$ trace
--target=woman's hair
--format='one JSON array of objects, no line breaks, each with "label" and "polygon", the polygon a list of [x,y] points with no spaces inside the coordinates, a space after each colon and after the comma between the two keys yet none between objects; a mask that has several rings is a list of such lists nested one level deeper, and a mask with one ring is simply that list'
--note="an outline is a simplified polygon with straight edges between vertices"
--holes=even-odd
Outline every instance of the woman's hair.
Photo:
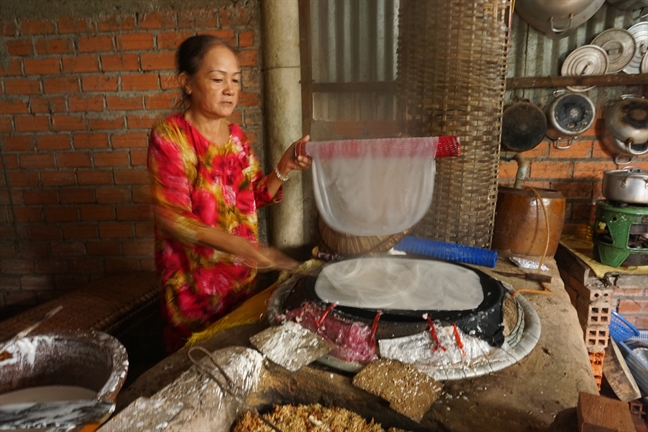
[{"label": "woman's hair", "polygon": [[[185,73],[190,77],[194,76],[200,68],[203,60],[207,52],[215,46],[222,46],[230,50],[235,56],[239,56],[237,50],[230,44],[224,40],[214,36],[203,34],[189,37],[181,43],[176,52],[176,61],[178,74]],[[183,100],[188,99],[190,100],[190,96],[186,94],[184,89],[182,89],[183,95]]]}]

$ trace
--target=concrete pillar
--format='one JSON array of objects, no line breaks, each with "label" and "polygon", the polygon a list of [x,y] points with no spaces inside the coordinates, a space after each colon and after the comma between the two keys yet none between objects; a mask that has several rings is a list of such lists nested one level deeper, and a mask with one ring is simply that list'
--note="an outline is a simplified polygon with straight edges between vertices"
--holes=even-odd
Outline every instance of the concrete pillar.
[{"label": "concrete pillar", "polygon": [[[264,66],[265,90],[265,118],[267,154],[271,163],[276,164],[287,147],[302,136],[302,127],[300,47],[298,0],[263,0],[261,4],[263,25],[263,42],[262,46]],[[269,210],[269,238],[271,245],[285,251],[298,250],[305,244],[302,181],[302,173],[293,170],[290,174],[290,179],[283,184],[284,192],[283,201],[279,204],[271,206]]]}]

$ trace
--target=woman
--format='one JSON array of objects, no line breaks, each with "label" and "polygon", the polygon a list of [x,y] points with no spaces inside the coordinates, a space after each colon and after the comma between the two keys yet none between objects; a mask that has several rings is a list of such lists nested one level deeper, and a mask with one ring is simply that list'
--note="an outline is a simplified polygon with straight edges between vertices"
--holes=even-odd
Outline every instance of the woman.
[{"label": "woman", "polygon": [[163,290],[163,315],[167,323],[165,338],[168,351],[173,352],[182,347],[192,332],[200,331],[238,305],[253,293],[257,269],[291,269],[297,264],[276,250],[258,245],[257,208],[280,201],[282,196],[281,182],[288,180],[289,171],[308,169],[311,159],[304,156],[295,157],[295,144],[308,141],[308,135],[288,148],[272,173],[263,177],[259,163],[240,127],[227,121],[237,104],[241,73],[234,48],[219,39],[208,35],[198,35],[185,40],[177,50],[179,81],[188,107],[184,112],[172,115],[154,127],[150,137],[148,159],[155,213],[156,266]]}]

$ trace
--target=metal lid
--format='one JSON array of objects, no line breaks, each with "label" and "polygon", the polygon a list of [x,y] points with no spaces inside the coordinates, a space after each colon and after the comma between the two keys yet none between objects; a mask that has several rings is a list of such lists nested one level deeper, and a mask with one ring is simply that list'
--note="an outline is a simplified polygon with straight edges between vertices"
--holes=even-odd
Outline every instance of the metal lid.
[{"label": "metal lid", "polygon": [[602,32],[592,41],[592,45],[596,45],[602,47],[607,53],[609,61],[607,73],[615,73],[623,70],[634,57],[636,46],[635,40],[632,34],[627,30],[619,28],[612,28]]},{"label": "metal lid", "polygon": [[595,108],[591,100],[584,95],[576,94],[565,94],[556,101],[552,114],[555,126],[565,133],[573,136],[583,133],[591,127],[595,118]]},{"label": "metal lid", "polygon": [[648,48],[648,20],[634,25],[628,29],[628,32],[632,34],[635,40],[636,46],[634,56],[628,65],[622,70],[626,73],[631,74],[640,73],[642,60]]},{"label": "metal lid", "polygon": [[644,54],[640,69],[641,71],[641,73],[648,73],[648,52]]},{"label": "metal lid", "polygon": [[[609,62],[607,52],[599,46],[595,45],[586,45],[572,51],[567,57],[562,65],[561,74],[564,76],[579,76],[602,75],[607,72]],[[577,92],[582,92],[590,90],[596,86],[585,87],[581,86],[572,86],[567,88],[572,91]]]}]

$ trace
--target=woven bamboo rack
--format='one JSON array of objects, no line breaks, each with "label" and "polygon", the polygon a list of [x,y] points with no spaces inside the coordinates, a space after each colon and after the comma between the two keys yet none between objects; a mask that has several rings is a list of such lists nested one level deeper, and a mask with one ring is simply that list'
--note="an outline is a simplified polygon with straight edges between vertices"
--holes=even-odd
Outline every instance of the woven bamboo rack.
[{"label": "woven bamboo rack", "polygon": [[436,0],[432,1],[402,0],[399,16],[398,70],[397,85],[403,115],[401,129],[408,136],[455,135],[461,137],[462,155],[457,158],[438,159],[433,202],[427,214],[411,233],[421,237],[479,247],[490,247],[493,228],[497,189],[502,115],[505,83],[510,6],[510,0]]}]

